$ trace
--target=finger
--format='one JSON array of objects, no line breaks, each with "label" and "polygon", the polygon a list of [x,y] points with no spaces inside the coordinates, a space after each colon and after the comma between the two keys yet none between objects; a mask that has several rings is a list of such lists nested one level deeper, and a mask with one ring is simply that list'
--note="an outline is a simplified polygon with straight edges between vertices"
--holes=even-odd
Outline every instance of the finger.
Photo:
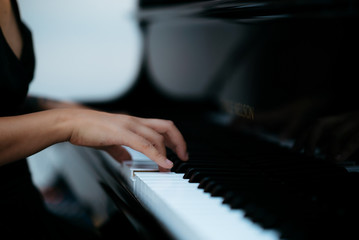
[{"label": "finger", "polygon": [[166,145],[171,149],[178,155],[180,159],[185,161],[188,160],[187,146],[183,136],[176,126],[174,124],[172,121],[156,119],[141,119],[144,125],[145,125],[153,129],[164,136]]},{"label": "finger", "polygon": [[132,160],[132,158],[128,151],[124,148],[122,146],[116,145],[114,146],[107,147],[106,149],[103,149],[112,156],[116,161],[120,162],[128,160]]},{"label": "finger", "polygon": [[165,139],[163,135],[160,134],[151,128],[148,127],[144,125],[137,125],[130,128],[130,130],[136,134],[143,137],[153,144],[152,145],[161,153],[161,154],[166,155]]},{"label": "finger", "polygon": [[121,136],[121,139],[119,139],[119,142],[123,142],[123,145],[125,145],[133,149],[142,153],[158,164],[161,168],[169,169],[173,167],[173,165],[172,161],[168,160],[165,155],[164,155],[153,146],[153,144],[143,137],[136,134],[130,131]]},{"label": "finger", "polygon": [[162,172],[170,172],[170,169],[168,168],[164,168],[159,165],[158,164],[159,171]]}]

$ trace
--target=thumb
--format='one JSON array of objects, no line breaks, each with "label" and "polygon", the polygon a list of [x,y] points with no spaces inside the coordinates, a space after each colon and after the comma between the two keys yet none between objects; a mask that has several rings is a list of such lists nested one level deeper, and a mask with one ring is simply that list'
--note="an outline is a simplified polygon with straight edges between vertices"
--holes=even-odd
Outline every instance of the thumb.
[{"label": "thumb", "polygon": [[112,146],[108,147],[105,149],[104,150],[113,157],[116,161],[121,162],[128,160],[132,160],[132,158],[128,151],[123,147],[118,145],[114,145],[116,146]]}]

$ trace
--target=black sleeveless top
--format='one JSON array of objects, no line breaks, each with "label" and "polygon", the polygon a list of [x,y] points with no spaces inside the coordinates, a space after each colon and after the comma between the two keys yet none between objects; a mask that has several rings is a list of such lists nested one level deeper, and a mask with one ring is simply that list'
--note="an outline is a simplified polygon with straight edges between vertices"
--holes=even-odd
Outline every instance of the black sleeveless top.
[{"label": "black sleeveless top", "polygon": [[[0,167],[0,239],[16,239],[25,236],[32,239],[76,239],[92,239],[92,235],[88,236],[86,231],[85,237],[82,230],[80,231],[69,225],[47,211],[41,194],[32,182],[31,176],[26,159],[18,159],[20,160],[1,166]],[[34,74],[35,60],[31,33],[24,23],[21,21],[18,6],[16,0],[11,0],[12,7],[21,35],[23,42],[23,46],[20,58],[17,58],[7,42],[0,27],[0,117],[17,115],[22,114],[22,109],[28,92],[28,88]]]},{"label": "black sleeveless top", "polygon": [[[18,7],[16,1],[11,1],[13,10],[20,30],[23,41],[23,46],[20,59],[17,58],[7,42],[0,27],[0,117],[20,114],[27,95],[29,83],[30,83],[33,77],[35,64],[35,60],[31,33],[27,27],[21,22]],[[24,159],[0,167],[0,186],[1,194],[0,203],[7,199],[2,193],[6,192],[7,189],[13,191],[24,182],[30,182],[31,180],[26,160]]]},{"label": "black sleeveless top", "polygon": [[[20,19],[19,10],[16,1],[11,1],[13,10],[21,35],[23,42],[23,46],[20,59],[17,58],[7,42],[0,27],[0,117],[7,116],[11,116],[20,114],[27,95],[29,83],[31,82],[34,73],[35,61],[31,32],[29,30]],[[31,221],[31,214],[41,214],[45,211],[41,196],[33,184],[26,159],[19,160],[0,167],[0,211],[2,216],[0,222],[0,233],[6,230],[14,228],[15,226],[19,227],[26,222]]]},{"label": "black sleeveless top", "polygon": [[35,64],[35,60],[31,32],[20,19],[18,7],[16,1],[11,1],[13,10],[19,27],[23,42],[23,46],[20,59],[18,59],[6,41],[2,31],[0,31],[0,104],[0,116],[12,115],[19,114],[27,94],[28,90],[28,86],[33,77]]}]

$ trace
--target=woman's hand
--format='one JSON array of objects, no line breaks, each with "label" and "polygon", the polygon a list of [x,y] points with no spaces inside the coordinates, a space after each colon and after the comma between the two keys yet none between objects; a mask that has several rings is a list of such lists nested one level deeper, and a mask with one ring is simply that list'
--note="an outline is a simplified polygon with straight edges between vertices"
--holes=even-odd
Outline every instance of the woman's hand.
[{"label": "woman's hand", "polygon": [[186,145],[182,135],[173,123],[167,120],[139,118],[124,114],[115,114],[92,110],[86,106],[73,102],[58,101],[45,98],[28,96],[25,106],[25,112],[33,112],[57,109],[66,114],[64,115],[71,129],[68,139],[72,144],[83,146],[92,147],[106,151],[114,158],[118,161],[128,160],[132,158],[123,145],[127,146],[144,154],[154,161],[159,165],[160,170],[168,169],[172,167],[172,162],[166,159],[166,147],[170,148],[184,161],[188,159]]},{"label": "woman's hand", "polygon": [[157,119],[147,119],[135,117],[123,114],[115,114],[85,109],[66,109],[71,127],[70,134],[68,138],[69,142],[75,145],[91,147],[104,150],[117,160],[120,161],[129,156],[127,152],[122,146],[127,146],[144,154],[159,165],[160,170],[169,169],[174,165],[166,156],[166,146],[173,150],[181,160],[187,161],[188,157],[186,144],[182,135],[172,121]]}]

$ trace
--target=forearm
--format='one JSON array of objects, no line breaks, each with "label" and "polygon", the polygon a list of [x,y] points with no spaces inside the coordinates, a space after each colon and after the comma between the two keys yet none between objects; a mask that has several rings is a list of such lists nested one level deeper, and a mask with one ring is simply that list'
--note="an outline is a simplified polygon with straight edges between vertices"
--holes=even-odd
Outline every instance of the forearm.
[{"label": "forearm", "polygon": [[25,102],[23,110],[24,113],[29,113],[41,111],[46,110],[62,108],[86,108],[86,106],[74,102],[66,101],[60,101],[47,98],[43,97],[28,96]]},{"label": "forearm", "polygon": [[45,111],[17,116],[9,117],[0,117],[0,165],[27,157],[49,146],[59,142],[67,141],[71,133],[71,127],[67,122],[65,111],[59,110],[48,110],[50,111]]}]

